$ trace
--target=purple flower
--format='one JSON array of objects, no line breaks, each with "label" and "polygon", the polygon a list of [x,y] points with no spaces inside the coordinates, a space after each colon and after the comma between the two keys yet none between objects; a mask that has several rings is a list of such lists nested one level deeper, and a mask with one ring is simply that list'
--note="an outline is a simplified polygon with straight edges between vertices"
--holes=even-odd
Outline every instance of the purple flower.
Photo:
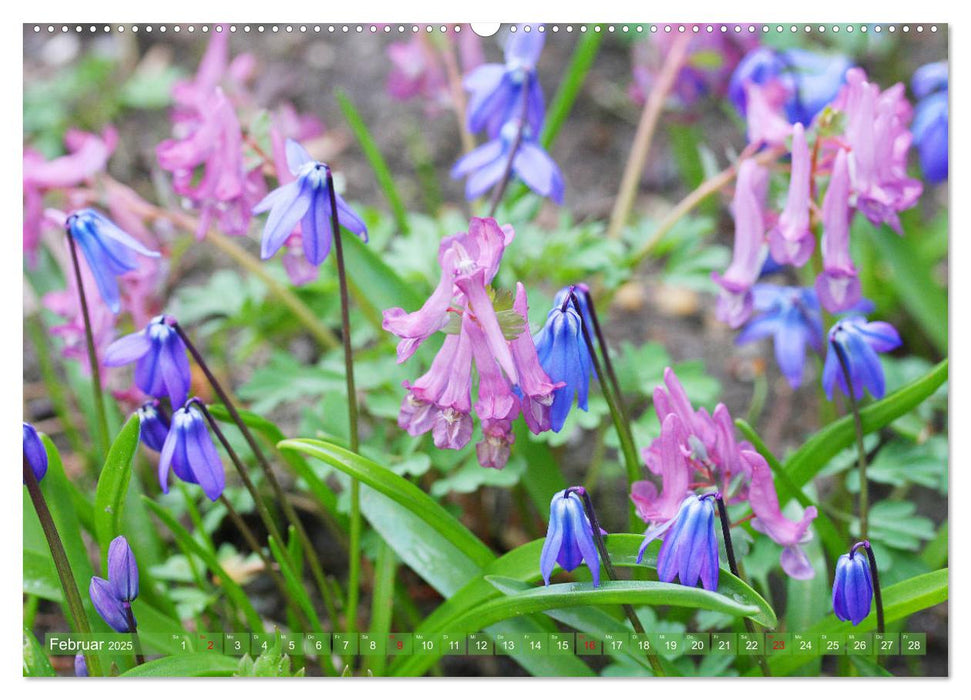
[{"label": "purple flower", "polygon": [[779,286],[767,284],[753,285],[753,308],[762,313],[751,320],[736,338],[736,344],[743,344],[756,341],[770,336],[774,339],[775,355],[780,369],[794,389],[801,385],[807,345],[814,350],[821,353],[823,349],[823,331],[821,310],[815,291],[811,288]]},{"label": "purple flower", "polygon": [[580,409],[587,411],[590,377],[593,371],[593,361],[583,335],[583,320],[567,296],[549,311],[545,325],[533,338],[540,365],[552,381],[564,384],[554,391],[551,412],[551,429],[558,433],[562,428],[575,398]]},{"label": "purple flower", "polygon": [[849,230],[852,213],[849,207],[850,185],[848,158],[842,148],[837,154],[829,186],[823,201],[822,212],[823,233],[821,246],[824,270],[817,277],[815,286],[820,302],[825,309],[833,313],[846,310],[858,303],[861,297],[861,288],[858,274],[850,254]]},{"label": "purple flower", "polygon": [[884,373],[877,353],[888,352],[900,346],[901,340],[895,328],[887,322],[867,322],[863,316],[852,316],[840,320],[831,328],[828,335],[829,345],[822,376],[822,381],[827,397],[832,400],[834,383],[848,396],[848,388],[840,361],[840,355],[847,366],[853,387],[852,394],[857,401],[863,398],[864,389],[868,389],[874,398],[882,398],[885,392]]},{"label": "purple flower", "polygon": [[162,448],[158,470],[160,484],[164,493],[168,493],[168,477],[170,469],[183,481],[200,485],[208,497],[213,501],[219,498],[225,486],[225,475],[222,463],[208,430],[206,420],[197,406],[191,401],[173,414],[169,433]]},{"label": "purple flower", "polygon": [[516,152],[512,157],[511,171],[526,183],[533,191],[558,203],[563,201],[564,184],[561,172],[555,162],[537,142],[530,126],[524,126],[522,136],[517,138],[521,122],[517,119],[512,119],[503,125],[497,136],[462,157],[452,168],[451,176],[456,179],[467,176],[465,192],[467,199],[471,200],[479,197],[502,180],[509,165],[510,153],[514,147]]},{"label": "purple flower", "polygon": [[856,200],[855,206],[875,225],[887,224],[901,234],[898,212],[914,206],[922,191],[922,183],[907,176],[907,157],[913,136],[907,127],[911,119],[912,109],[904,94],[904,85],[899,83],[882,92],[876,84],[868,82],[863,70],[856,68],[847,71],[846,84],[833,104],[833,108],[846,114],[845,144],[849,147],[847,156],[851,190]]},{"label": "purple flower", "polygon": [[723,275],[713,272],[712,277],[721,287],[716,309],[718,319],[734,328],[740,326],[750,315],[753,302],[751,288],[758,278],[768,251],[765,241],[765,228],[763,212],[768,182],[768,171],[750,159],[746,159],[740,164],[733,203],[733,213],[735,221],[735,236],[732,262]]},{"label": "purple flower", "polygon": [[719,574],[718,546],[715,529],[714,494],[707,494],[700,497],[692,494],[683,500],[675,517],[663,525],[651,529],[647,532],[638,552],[637,563],[641,563],[645,551],[650,542],[663,535],[663,541],[658,556],[657,570],[659,580],[670,584],[677,576],[682,585],[694,587],[700,579],[705,590],[717,590]]},{"label": "purple flower", "polygon": [[[272,257],[283,245],[300,222],[305,257],[312,265],[319,265],[325,260],[330,250],[332,238],[336,233],[332,228],[332,213],[329,188],[332,184],[328,166],[313,159],[302,146],[292,139],[286,141],[286,154],[289,171],[297,180],[281,186],[271,192],[253,208],[254,215],[270,211],[263,231],[261,253],[263,260]],[[367,243],[368,238],[366,226],[360,218],[335,191],[334,196],[337,204],[339,224],[359,236]]]},{"label": "purple flower", "polygon": [[121,601],[130,602],[137,598],[139,591],[139,580],[137,563],[133,552],[124,536],[118,536],[110,543],[107,557],[108,573],[108,580],[116,597]]},{"label": "purple flower", "polygon": [[107,580],[96,576],[91,579],[89,590],[89,595],[96,611],[111,628],[120,633],[129,633],[133,631],[128,617],[130,613],[134,619],[130,604],[118,598],[111,583]]},{"label": "purple flower", "polygon": [[832,595],[832,604],[835,615],[842,621],[851,621],[855,627],[870,614],[873,587],[869,563],[866,555],[860,551],[865,545],[861,543],[854,546],[849,553],[840,556],[836,565]]},{"label": "purple flower", "polygon": [[786,519],[781,512],[770,469],[764,458],[755,451],[742,451],[742,458],[746,460],[751,470],[751,480],[749,486],[749,501],[755,517],[752,521],[752,528],[767,535],[775,542],[783,546],[780,562],[784,572],[794,579],[811,579],[815,573],[807,556],[801,546],[811,540],[813,535],[809,528],[817,513],[816,506],[809,506],[804,511],[802,517],[797,523]]},{"label": "purple flower", "polygon": [[551,502],[548,530],[540,558],[540,568],[545,584],[549,585],[552,572],[557,562],[566,572],[571,572],[585,562],[592,575],[594,587],[599,586],[600,574],[600,563],[591,525],[584,508],[583,500],[577,491],[582,487],[572,487],[556,493]]},{"label": "purple flower", "polygon": [[75,677],[87,677],[89,675],[85,658],[83,654],[76,654],[74,663],[75,669]]},{"label": "purple flower", "polygon": [[120,366],[136,362],[135,381],[138,387],[148,395],[158,398],[168,396],[173,407],[185,404],[191,383],[191,373],[185,344],[166,316],[158,315],[144,329],[119,339],[110,345],[105,354],[104,365],[109,366]]},{"label": "purple flower", "polygon": [[30,467],[39,483],[45,477],[48,467],[48,458],[46,449],[35,428],[27,422],[23,422],[23,450],[24,458]]},{"label": "purple flower", "polygon": [[538,26],[532,26],[528,32],[521,24],[515,33],[510,33],[505,48],[505,64],[486,64],[480,66],[466,76],[463,82],[464,87],[470,93],[467,114],[468,130],[474,134],[485,128],[490,138],[495,138],[504,124],[512,118],[523,118],[525,102],[525,121],[534,133],[539,133],[545,113],[542,90],[536,75],[536,66],[545,41],[545,34],[538,31]]},{"label": "purple flower", "polygon": [[101,296],[107,306],[116,314],[120,311],[121,302],[117,276],[136,270],[138,266],[135,253],[150,257],[159,257],[160,253],[148,249],[137,240],[122,230],[105,216],[92,209],[82,209],[68,216],[66,224],[69,233],[80,247],[95,281]]},{"label": "purple flower", "polygon": [[815,246],[815,239],[810,228],[810,205],[811,159],[803,125],[797,122],[792,129],[792,153],[790,183],[785,207],[779,217],[777,224],[769,234],[769,242],[772,258],[780,264],[789,264],[800,267],[807,262]]},{"label": "purple flower", "polygon": [[139,434],[140,440],[145,446],[156,452],[160,452],[168,435],[170,425],[167,417],[160,409],[158,400],[152,400],[141,405],[137,411],[140,424],[140,430]]},{"label": "purple flower", "polygon": [[914,73],[911,84],[915,95],[920,99],[916,106],[914,120],[911,126],[914,143],[918,150],[921,168],[926,180],[932,183],[938,183],[948,178],[948,67],[946,61],[924,65]]}]

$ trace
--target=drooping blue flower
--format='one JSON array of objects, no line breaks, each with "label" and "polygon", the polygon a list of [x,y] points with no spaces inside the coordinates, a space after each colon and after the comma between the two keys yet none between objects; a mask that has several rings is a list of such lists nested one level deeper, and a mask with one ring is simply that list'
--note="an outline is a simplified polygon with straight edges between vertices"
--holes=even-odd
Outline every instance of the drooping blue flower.
[{"label": "drooping blue flower", "polygon": [[840,320],[831,328],[828,335],[829,345],[823,370],[822,383],[828,399],[832,399],[834,385],[838,386],[845,395],[850,395],[840,361],[840,353],[847,365],[853,388],[853,398],[861,400],[866,388],[874,398],[882,398],[885,391],[884,372],[877,353],[888,352],[900,346],[901,340],[895,328],[887,322],[867,322],[863,316],[851,316]]},{"label": "drooping blue flower", "polygon": [[191,373],[185,343],[165,316],[160,315],[152,319],[145,329],[118,339],[107,348],[104,360],[105,366],[120,366],[137,362],[134,373],[136,385],[148,395],[158,398],[168,396],[173,406],[180,406],[186,402],[191,382]]},{"label": "drooping blue flower", "polygon": [[846,71],[854,65],[847,57],[840,55],[823,55],[802,49],[792,49],[777,51],[767,47],[761,47],[748,53],[737,66],[730,80],[728,94],[730,99],[740,114],[744,116],[746,112],[746,99],[744,85],[748,82],[762,85],[777,79],[788,91],[790,96],[785,105],[786,117],[790,123],[801,123],[808,126],[812,120],[837,94],[844,81]]},{"label": "drooping blue flower", "polygon": [[118,536],[110,543],[107,557],[108,575],[108,580],[114,592],[116,598],[125,602],[130,602],[138,597],[139,589],[139,581],[138,568],[135,556],[124,536]]},{"label": "drooping blue flower", "polygon": [[161,410],[158,400],[153,400],[145,403],[137,409],[140,425],[139,437],[143,445],[156,452],[161,452],[169,431],[170,424],[168,419]]},{"label": "drooping blue flower", "polygon": [[510,33],[505,48],[505,64],[483,64],[467,75],[463,82],[465,89],[470,92],[467,114],[468,130],[474,134],[485,128],[489,138],[495,138],[508,120],[522,118],[525,104],[526,122],[534,134],[540,132],[545,112],[542,90],[536,75],[536,66],[545,41],[545,34],[539,31],[537,26],[529,26],[530,32],[521,24],[514,33]]},{"label": "drooping blue flower", "polygon": [[564,184],[561,172],[554,161],[535,139],[532,127],[527,125],[517,143],[519,119],[512,119],[504,124],[497,136],[462,157],[452,168],[451,175],[453,179],[467,177],[465,192],[467,199],[479,197],[502,180],[507,170],[512,149],[516,149],[512,159],[511,171],[535,192],[558,203],[563,201]]},{"label": "drooping blue flower", "polygon": [[553,383],[563,382],[564,386],[554,390],[551,411],[551,429],[557,433],[561,430],[575,398],[581,410],[587,411],[590,377],[593,371],[593,362],[584,337],[581,316],[568,299],[555,305],[549,312],[544,326],[533,338],[540,364]]},{"label": "drooping blue flower", "polygon": [[48,466],[48,458],[46,449],[35,428],[27,422],[23,422],[23,448],[24,458],[30,467],[39,484],[46,474]]},{"label": "drooping blue flower", "polygon": [[88,677],[89,673],[87,667],[86,660],[83,654],[76,654],[74,663],[75,669],[75,677]]},{"label": "drooping blue flower", "polygon": [[694,587],[700,579],[705,590],[717,590],[719,574],[719,557],[715,526],[714,494],[706,494],[700,497],[692,494],[684,499],[675,517],[662,525],[648,530],[638,552],[637,563],[641,562],[647,546],[656,538],[663,535],[663,541],[658,556],[657,567],[659,581],[670,583],[677,577],[682,585]]},{"label": "drooping blue flower", "polygon": [[854,546],[849,554],[844,554],[839,557],[835,570],[832,594],[832,606],[837,618],[844,621],[851,621],[854,626],[860,623],[870,612],[873,593],[873,585],[867,556],[862,552],[863,547],[861,543]]},{"label": "drooping blue flower", "polygon": [[591,573],[594,587],[599,586],[600,564],[591,524],[585,512],[583,501],[577,491],[578,487],[566,489],[555,494],[551,502],[548,530],[540,558],[540,568],[545,584],[549,585],[551,573],[557,563],[566,571],[571,572],[585,562]]},{"label": "drooping blue flower", "polygon": [[924,65],[914,73],[911,84],[915,95],[920,98],[916,105],[914,119],[911,125],[914,143],[918,150],[921,169],[926,179],[934,184],[948,178],[948,102],[949,98],[948,79],[948,67],[946,61]]},{"label": "drooping blue flower", "polygon": [[158,252],[150,250],[103,215],[92,209],[84,209],[73,213],[67,219],[66,223],[68,232],[80,247],[94,278],[102,298],[111,311],[117,314],[120,310],[120,294],[116,277],[138,268],[135,253],[150,257],[160,257]]},{"label": "drooping blue flower", "polygon": [[200,485],[208,497],[213,501],[219,498],[225,486],[225,475],[223,465],[208,430],[206,419],[191,399],[186,405],[174,412],[171,421],[171,427],[162,448],[159,462],[158,473],[161,487],[164,493],[168,493],[168,477],[170,469],[183,481]]},{"label": "drooping blue flower", "polygon": [[128,633],[132,632],[128,617],[130,610],[130,603],[121,600],[117,597],[111,583],[107,580],[96,576],[91,579],[89,590],[89,595],[96,610],[101,617],[111,628],[120,633]]},{"label": "drooping blue flower", "polygon": [[[301,237],[305,258],[313,265],[320,265],[329,254],[333,239],[332,212],[328,180],[328,166],[313,159],[301,145],[289,138],[286,143],[287,166],[296,180],[275,189],[253,208],[253,214],[269,213],[262,235],[261,256],[264,260],[273,256],[283,245],[299,223],[301,227]],[[339,225],[359,236],[365,243],[368,239],[367,228],[361,219],[335,191]]]}]

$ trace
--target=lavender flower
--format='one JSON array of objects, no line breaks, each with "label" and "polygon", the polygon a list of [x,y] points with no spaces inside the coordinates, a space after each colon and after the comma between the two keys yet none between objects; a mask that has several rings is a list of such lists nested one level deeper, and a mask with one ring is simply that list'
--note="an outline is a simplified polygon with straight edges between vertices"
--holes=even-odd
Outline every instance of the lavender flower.
[{"label": "lavender flower", "polygon": [[540,365],[553,382],[562,382],[563,386],[554,391],[551,412],[551,429],[557,433],[561,430],[575,398],[580,409],[587,411],[590,376],[593,371],[593,362],[583,334],[583,321],[568,296],[562,300],[549,311],[545,325],[533,338]]},{"label": "lavender flower", "polygon": [[823,307],[833,313],[847,310],[860,301],[861,289],[858,273],[850,255],[849,229],[852,213],[849,207],[850,183],[848,156],[841,149],[837,154],[830,183],[823,201],[822,212],[823,228],[822,245],[823,271],[818,275],[815,285],[819,299]]},{"label": "lavender flower", "polygon": [[769,234],[769,243],[772,256],[778,263],[789,264],[800,267],[807,262],[814,248],[815,239],[810,228],[810,206],[811,160],[804,128],[800,122],[793,126],[792,135],[792,166],[788,193],[785,207],[780,216],[777,224]]},{"label": "lavender flower", "polygon": [[545,584],[549,585],[551,575],[557,562],[565,571],[571,572],[585,562],[592,575],[594,587],[599,586],[600,564],[591,524],[586,514],[582,498],[578,493],[582,487],[572,487],[556,493],[552,498],[548,530],[540,558],[540,568]]},{"label": "lavender flower", "polygon": [[[329,188],[333,184],[328,174],[328,166],[313,159],[302,146],[292,139],[286,141],[286,153],[288,168],[297,179],[272,191],[252,209],[254,214],[270,211],[263,231],[261,253],[263,260],[271,257],[283,246],[299,222],[305,258],[313,265],[321,264],[329,253],[333,236],[338,233],[332,229],[332,214]],[[335,191],[339,224],[359,236],[367,243],[368,238],[366,226],[360,218]]]},{"label": "lavender flower", "polygon": [[186,402],[191,382],[191,373],[184,342],[172,326],[168,317],[161,315],[154,317],[145,329],[119,339],[110,345],[105,353],[104,364],[108,366],[119,366],[136,362],[135,381],[138,387],[148,395],[158,398],[168,395],[173,406],[180,406]]},{"label": "lavender flower", "polygon": [[124,536],[118,536],[110,543],[107,557],[108,573],[108,580],[116,597],[121,601],[129,603],[138,597],[139,589],[139,580],[137,563],[133,552]]},{"label": "lavender flower", "polygon": [[638,552],[637,563],[641,562],[647,546],[657,537],[664,536],[658,556],[658,580],[669,583],[677,577],[682,585],[694,587],[700,579],[705,590],[717,590],[719,573],[718,547],[715,529],[714,494],[706,494],[700,497],[692,494],[684,499],[675,517],[663,525],[648,530]]},{"label": "lavender flower", "polygon": [[225,485],[225,475],[223,465],[207,428],[206,419],[191,399],[186,405],[176,411],[172,417],[171,428],[162,448],[158,470],[160,484],[164,493],[168,492],[168,477],[170,469],[183,481],[200,485],[210,500],[215,501],[220,497]]},{"label": "lavender flower", "polygon": [[85,658],[83,654],[76,654],[74,663],[75,669],[75,677],[87,677],[89,675]]},{"label": "lavender flower", "polygon": [[832,604],[835,615],[842,621],[851,621],[855,627],[870,614],[873,586],[867,556],[860,551],[863,547],[862,543],[853,546],[849,554],[840,555],[836,566],[832,594]]},{"label": "lavender flower", "polygon": [[558,203],[562,203],[564,188],[562,175],[557,165],[535,139],[535,132],[530,125],[523,126],[523,133],[519,135],[520,119],[514,118],[504,124],[496,137],[463,156],[452,168],[451,175],[453,179],[468,177],[465,190],[466,198],[470,200],[479,197],[502,180],[509,165],[510,153],[515,147],[515,153],[512,157],[511,171],[526,183],[533,191]]},{"label": "lavender flower", "polygon": [[161,410],[157,399],[142,404],[137,411],[140,423],[140,430],[139,434],[140,440],[145,446],[156,452],[160,452],[168,435],[170,425],[168,419]]},{"label": "lavender flower", "polygon": [[66,224],[68,232],[80,247],[94,278],[102,298],[107,306],[115,313],[120,312],[121,298],[116,277],[138,269],[135,253],[149,257],[159,257],[160,253],[148,249],[137,240],[121,229],[106,217],[93,209],[85,209],[72,213],[67,219]]},{"label": "lavender flower", "polygon": [[900,346],[901,340],[895,328],[887,322],[867,322],[863,316],[852,316],[839,320],[828,333],[829,346],[823,370],[822,381],[827,397],[832,400],[834,384],[838,385],[844,394],[848,394],[848,389],[840,361],[840,354],[848,368],[853,387],[852,394],[856,400],[862,399],[865,387],[874,398],[882,398],[885,392],[884,373],[877,353],[888,352]]},{"label": "lavender flower", "polygon": [[89,590],[89,595],[96,611],[111,628],[120,633],[128,633],[133,632],[128,616],[130,612],[130,603],[120,600],[116,595],[113,587],[108,580],[96,576],[91,579]]},{"label": "lavender flower", "polygon": [[911,128],[914,144],[917,148],[922,171],[926,180],[932,183],[943,182],[948,176],[948,67],[946,61],[924,65],[914,73],[911,84],[915,95],[919,98]]},{"label": "lavender flower", "polygon": [[39,483],[45,477],[48,467],[48,458],[46,449],[35,428],[27,422],[23,422],[23,448],[24,458],[30,467]]}]

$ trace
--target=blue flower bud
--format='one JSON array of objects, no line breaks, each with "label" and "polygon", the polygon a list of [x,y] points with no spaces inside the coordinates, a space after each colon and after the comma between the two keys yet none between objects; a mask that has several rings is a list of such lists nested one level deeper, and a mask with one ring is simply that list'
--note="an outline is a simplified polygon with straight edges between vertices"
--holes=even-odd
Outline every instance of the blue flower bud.
[{"label": "blue flower bud", "polygon": [[550,516],[547,536],[540,556],[540,569],[547,586],[554,567],[557,563],[566,571],[572,571],[585,562],[590,570],[595,588],[599,585],[600,563],[591,525],[585,511],[582,499],[574,489],[566,489],[555,494],[551,502]]},{"label": "blue flower bud", "polygon": [[142,405],[137,412],[140,423],[140,441],[147,447],[156,452],[161,451],[169,431],[169,421],[159,409],[159,401],[150,401]]},{"label": "blue flower bud", "polygon": [[79,653],[75,657],[74,666],[75,664],[75,677],[88,677],[88,671],[84,655]]},{"label": "blue flower bud", "polygon": [[854,626],[860,623],[870,612],[873,587],[869,565],[866,554],[861,551],[862,546],[854,546],[850,553],[840,556],[836,566],[832,595],[833,610],[839,620],[851,621]]},{"label": "blue flower bud", "polygon": [[89,594],[96,611],[111,628],[120,633],[127,633],[131,632],[128,618],[129,604],[121,600],[116,596],[112,586],[107,580],[99,577],[92,577],[89,589]]},{"label": "blue flower bud", "polygon": [[46,474],[48,466],[48,459],[46,449],[35,428],[27,422],[23,422],[23,448],[24,458],[32,470],[38,482],[40,482]]},{"label": "blue flower bud", "polygon": [[184,482],[199,484],[208,497],[213,501],[217,500],[225,487],[225,475],[222,463],[208,430],[206,419],[191,399],[187,405],[177,410],[172,416],[171,427],[162,449],[159,464],[159,479],[163,492],[168,493],[168,476],[170,469]]},{"label": "blue flower bud", "polygon": [[682,585],[694,587],[700,579],[705,590],[717,590],[719,574],[719,555],[715,527],[714,493],[699,497],[693,494],[685,498],[674,518],[666,523],[647,532],[636,559],[640,563],[648,544],[663,534],[663,542],[657,558],[658,579],[669,584],[677,577]]},{"label": "blue flower bud", "polygon": [[108,567],[108,580],[117,598],[122,601],[129,602],[137,598],[139,590],[139,579],[137,563],[134,555],[125,537],[119,535],[110,543],[107,557]]},{"label": "blue flower bud", "polygon": [[565,385],[555,390],[551,413],[552,431],[561,431],[576,395],[578,408],[587,411],[590,377],[593,372],[593,361],[584,337],[581,317],[573,305],[560,302],[549,311],[545,326],[534,336],[534,340],[540,364],[554,384],[562,381]]}]

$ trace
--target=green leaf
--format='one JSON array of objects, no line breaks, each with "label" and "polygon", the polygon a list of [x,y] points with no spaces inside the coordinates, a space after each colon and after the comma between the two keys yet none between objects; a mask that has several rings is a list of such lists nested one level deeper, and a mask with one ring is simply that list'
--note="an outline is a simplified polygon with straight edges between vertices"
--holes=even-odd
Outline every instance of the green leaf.
[{"label": "green leaf", "polygon": [[604,36],[604,32],[585,32],[579,40],[556,93],[551,102],[541,137],[541,142],[545,150],[550,150],[559,132],[566,120],[581,90],[587,75],[595,59]]},{"label": "green leaf", "polygon": [[60,603],[64,601],[64,595],[57,572],[49,553],[43,553],[28,549],[25,547],[23,551],[23,567],[22,584],[24,593]]},{"label": "green leaf", "polygon": [[386,334],[382,327],[382,314],[385,309],[401,306],[407,310],[419,309],[425,300],[415,286],[407,283],[384,260],[378,253],[354,236],[345,236],[343,249],[350,290],[361,307],[368,319],[379,333]]},{"label": "green leaf", "polygon": [[[933,539],[935,533],[933,521],[923,516],[916,515],[916,504],[909,501],[894,501],[886,500],[874,504],[869,511],[869,538],[883,543],[892,548],[913,551],[919,550],[921,541]],[[859,520],[854,520],[851,529],[855,536],[859,536]]]},{"label": "green leaf", "polygon": [[[945,436],[935,435],[922,444],[915,444],[900,440],[894,440],[882,447],[867,468],[867,480],[897,487],[907,484],[915,484],[946,493],[947,485],[948,453],[948,440]],[[847,475],[847,489],[854,493],[859,493],[859,472],[854,470]]]},{"label": "green leaf", "polygon": [[[300,607],[312,624],[314,632],[323,632],[322,626],[307,592],[299,576],[291,567],[288,559],[280,544],[271,534],[267,539],[272,554],[279,567],[288,589]],[[291,527],[290,538],[294,536]]]},{"label": "green leaf", "polygon": [[[810,481],[839,452],[853,444],[855,437],[853,416],[848,415],[830,424],[816,433],[785,461],[785,469],[794,487],[800,488]],[[861,409],[860,416],[865,434],[876,431],[908,412],[934,393],[948,378],[948,360],[944,359],[926,375],[903,388]],[[795,496],[795,492],[778,483],[779,502],[783,505]]]},{"label": "green leaf", "polygon": [[[915,613],[942,603],[948,599],[948,569],[940,569],[933,572],[917,576],[883,589],[884,614],[886,623],[904,619]],[[809,634],[838,633],[851,630],[860,633],[873,631],[876,626],[876,613],[872,613],[855,627],[848,622],[838,620],[834,614],[803,631]],[[771,657],[769,663],[774,675],[786,675],[798,669],[810,660],[809,656],[802,654],[786,657]],[[758,669],[746,675],[758,675]]]},{"label": "green leaf", "polygon": [[56,674],[43,648],[31,630],[24,626],[23,631],[23,677],[52,677]]},{"label": "green leaf", "polygon": [[97,485],[94,510],[94,521],[97,538],[102,554],[102,561],[106,562],[109,543],[122,533],[122,516],[129,485],[133,460],[139,441],[140,420],[135,413],[128,420],[114,441],[109,451]]},{"label": "green leaf", "polygon": [[860,675],[864,677],[893,677],[893,674],[881,666],[880,666],[871,659],[860,655],[849,655],[848,657],[853,666],[855,666]]},{"label": "green leaf", "polygon": [[187,677],[232,676],[238,670],[239,660],[235,658],[209,652],[165,657],[144,663],[120,674],[124,677],[147,677],[154,678]]}]

